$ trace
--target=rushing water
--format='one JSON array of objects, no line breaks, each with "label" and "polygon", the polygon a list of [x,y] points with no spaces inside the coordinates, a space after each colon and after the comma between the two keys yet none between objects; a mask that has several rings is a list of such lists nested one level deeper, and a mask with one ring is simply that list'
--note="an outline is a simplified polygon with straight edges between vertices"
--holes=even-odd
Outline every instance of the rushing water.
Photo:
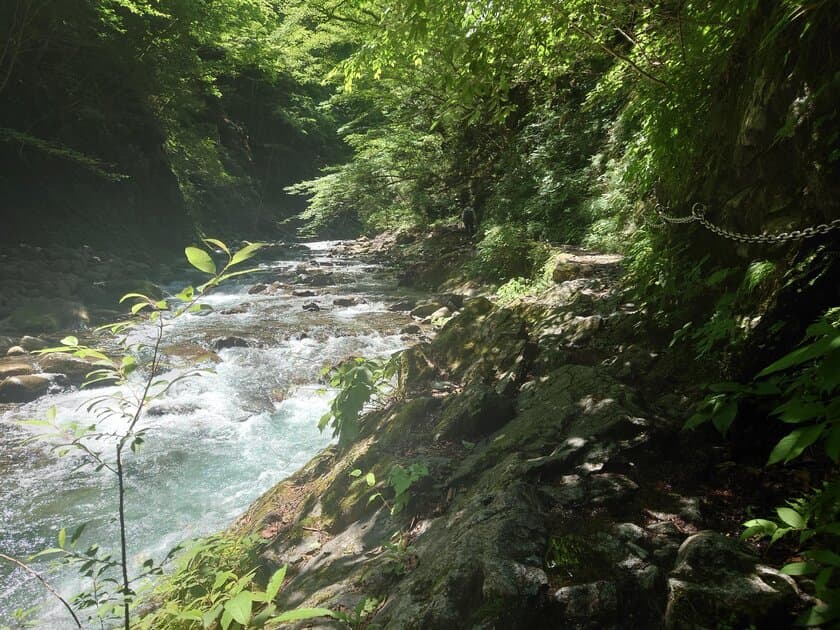
[{"label": "rushing water", "polygon": [[[150,428],[144,448],[128,459],[127,515],[132,562],[151,557],[160,560],[170,548],[185,539],[214,532],[230,524],[256,497],[299,468],[331,439],[317,430],[317,421],[328,408],[330,397],[317,383],[320,368],[352,355],[385,356],[406,345],[398,333],[408,318],[386,311],[386,299],[395,292],[394,280],[380,269],[326,256],[329,243],[312,243],[304,255],[263,264],[259,276],[228,284],[203,300],[215,309],[210,315],[182,317],[167,330],[165,343],[173,355],[170,376],[185,368],[189,356],[198,354],[218,337],[235,336],[248,340],[249,346],[220,350],[214,371],[199,378],[182,381],[143,421]],[[60,421],[84,418],[84,404],[94,394],[84,389],[48,396],[29,404],[5,409],[0,418],[0,552],[22,558],[54,544],[58,530],[88,524],[79,546],[95,542],[116,552],[116,482],[111,474],[81,467],[73,457],[58,458],[43,442],[29,442],[30,430],[14,422],[22,418],[41,417],[54,405]],[[73,627],[32,577],[0,564],[0,625],[13,624],[12,611],[41,603],[46,608],[37,627]],[[333,274],[330,286],[316,288],[317,298],[301,298],[288,295],[249,295],[247,289],[255,282],[290,281],[314,261]],[[69,597],[83,586],[74,573],[58,571],[49,578]],[[344,308],[331,305],[334,297],[347,294],[364,297],[368,303]],[[323,310],[308,313],[301,306],[315,299]],[[150,336],[151,330],[139,330],[137,336]]]}]

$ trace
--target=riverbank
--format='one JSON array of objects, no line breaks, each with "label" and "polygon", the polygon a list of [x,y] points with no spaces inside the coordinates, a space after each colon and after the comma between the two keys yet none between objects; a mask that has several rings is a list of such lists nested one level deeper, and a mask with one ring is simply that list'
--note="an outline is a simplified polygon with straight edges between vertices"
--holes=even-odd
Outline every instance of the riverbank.
[{"label": "riverbank", "polygon": [[[767,565],[736,540],[744,503],[772,505],[771,474],[765,484],[734,465],[734,453],[712,433],[680,430],[700,394],[706,366],[689,361],[650,334],[651,326],[642,310],[623,299],[620,258],[569,251],[557,282],[541,294],[500,307],[469,285],[434,339],[413,345],[399,355],[396,390],[362,417],[360,436],[344,450],[331,446],[255,502],[232,530],[236,535],[254,535],[256,563],[238,569],[258,569],[261,576],[288,565],[288,582],[279,596],[280,607],[317,606],[337,610],[365,626],[394,628],[494,627],[517,628],[608,628],[729,626],[789,627],[805,599],[792,579]],[[347,245],[343,250],[396,264],[412,262],[412,277],[436,277],[446,240],[436,236],[386,236]],[[431,273],[416,264],[416,250],[437,243]],[[341,627],[338,621],[323,621],[305,627]],[[448,234],[459,249],[450,259],[460,257],[460,236]],[[460,277],[443,286],[464,285]]]}]

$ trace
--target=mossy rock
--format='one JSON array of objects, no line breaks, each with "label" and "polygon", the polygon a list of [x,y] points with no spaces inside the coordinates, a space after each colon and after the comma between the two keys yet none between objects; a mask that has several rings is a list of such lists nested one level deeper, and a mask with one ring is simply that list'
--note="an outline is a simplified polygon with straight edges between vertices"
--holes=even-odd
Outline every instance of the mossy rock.
[{"label": "mossy rock", "polygon": [[514,402],[510,399],[500,395],[483,383],[477,383],[472,385],[459,396],[450,398],[443,411],[440,421],[437,425],[435,433],[441,438],[448,440],[474,440],[488,436],[500,429],[514,417],[516,411]]}]

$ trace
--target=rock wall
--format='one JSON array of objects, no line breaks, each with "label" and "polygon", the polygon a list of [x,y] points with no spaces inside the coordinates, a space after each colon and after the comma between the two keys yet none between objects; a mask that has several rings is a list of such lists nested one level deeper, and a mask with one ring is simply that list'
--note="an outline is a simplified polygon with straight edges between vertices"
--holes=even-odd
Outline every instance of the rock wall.
[{"label": "rock wall", "polygon": [[[364,622],[383,628],[608,628],[789,627],[800,596],[793,580],[762,564],[735,540],[704,529],[718,523],[715,508],[692,481],[707,478],[715,463],[702,436],[684,437],[679,430],[698,381],[691,367],[646,341],[642,317],[633,304],[622,304],[615,282],[620,266],[615,256],[577,258],[578,276],[564,281],[540,299],[501,309],[483,297],[468,299],[432,342],[416,345],[401,354],[397,392],[385,406],[365,415],[360,438],[343,452],[331,447],[259,500],[235,527],[241,532],[257,532],[263,540],[262,569],[266,574],[287,563],[291,579],[280,596],[282,606],[325,606],[364,618]],[[396,485],[386,482],[396,468],[429,471],[411,483],[405,508],[396,511]],[[314,627],[340,626],[327,620]]]}]

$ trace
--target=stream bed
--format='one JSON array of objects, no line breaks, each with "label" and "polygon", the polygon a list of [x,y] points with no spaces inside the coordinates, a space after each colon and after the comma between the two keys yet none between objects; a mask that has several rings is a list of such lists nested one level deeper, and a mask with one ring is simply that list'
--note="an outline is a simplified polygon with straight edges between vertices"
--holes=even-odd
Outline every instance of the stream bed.
[{"label": "stream bed", "polygon": [[[165,335],[164,348],[171,359],[169,377],[188,367],[220,338],[235,338],[246,345],[216,350],[211,373],[178,383],[166,399],[152,404],[142,423],[150,429],[143,448],[127,460],[127,516],[132,564],[139,565],[148,557],[160,561],[172,547],[185,540],[219,531],[231,524],[260,495],[301,466],[332,441],[329,430],[322,434],[316,426],[334,394],[318,383],[321,368],[351,356],[384,357],[412,343],[398,331],[411,321],[407,314],[390,312],[387,305],[405,294],[398,293],[393,275],[378,267],[331,256],[332,242],[319,242],[260,265],[260,272],[222,286],[202,301],[215,309],[207,316],[190,315],[174,322]],[[97,543],[117,555],[116,480],[108,471],[96,472],[71,455],[60,459],[43,441],[31,441],[32,431],[16,421],[41,417],[54,406],[59,420],[84,419],[85,402],[95,395],[110,393],[107,388],[92,391],[74,389],[41,398],[29,404],[0,406],[0,552],[22,559],[54,544],[59,529],[88,524],[78,546]],[[0,563],[0,624],[15,628],[14,611],[41,605],[36,626],[59,629],[74,627],[33,577]],[[68,598],[86,586],[71,570],[55,570],[40,562],[36,566]],[[272,293],[248,294],[254,283],[284,282]],[[335,306],[332,301],[341,295],[362,298],[353,306]],[[293,297],[290,288],[311,290],[316,295]],[[151,335],[150,327],[133,332],[139,338]],[[302,308],[313,302],[320,307],[317,311]]]}]

